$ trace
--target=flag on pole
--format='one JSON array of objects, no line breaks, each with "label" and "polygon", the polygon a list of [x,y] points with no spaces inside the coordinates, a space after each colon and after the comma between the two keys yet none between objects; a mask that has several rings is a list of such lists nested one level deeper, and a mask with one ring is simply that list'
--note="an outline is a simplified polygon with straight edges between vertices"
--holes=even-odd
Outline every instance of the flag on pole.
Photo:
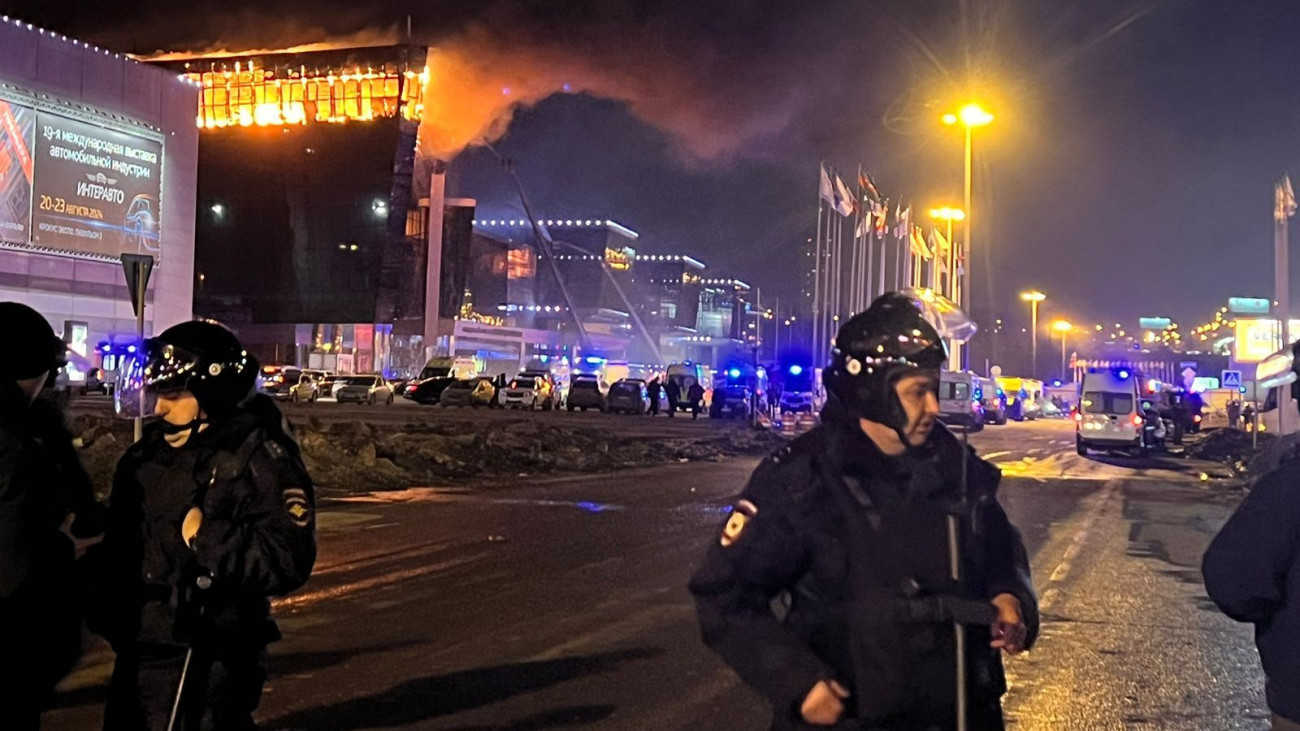
[{"label": "flag on pole", "polygon": [[1275,184],[1275,220],[1282,221],[1295,215],[1297,208],[1297,203],[1294,191],[1288,174],[1284,174],[1282,178]]},{"label": "flag on pole", "polygon": [[911,211],[910,204],[907,208],[896,214],[895,238],[900,239],[908,237],[910,232],[910,223]]},{"label": "flag on pole", "polygon": [[887,233],[888,201],[884,200],[883,202],[873,203],[873,217],[875,220],[874,228],[878,239],[884,239]]},{"label": "flag on pole", "polygon": [[827,171],[825,165],[821,163],[820,169],[819,197],[830,205],[835,206],[834,193],[831,181]]},{"label": "flag on pole", "polygon": [[951,247],[950,243],[937,226],[932,228],[932,237],[931,241],[936,254],[946,260],[949,256]]},{"label": "flag on pole", "polygon": [[834,175],[835,186],[833,208],[843,216],[847,217],[853,214],[856,209],[856,205],[854,197],[838,174]]},{"label": "flag on pole", "polygon": [[920,227],[913,227],[910,234],[910,250],[912,254],[928,261],[932,256],[931,252],[926,243],[925,238]]},{"label": "flag on pole", "polygon": [[879,201],[883,198],[867,172],[859,172],[859,187],[862,191],[865,199],[873,201]]},{"label": "flag on pole", "polygon": [[949,243],[942,233],[935,226],[932,231],[929,243],[934,255],[938,270],[945,273],[949,272]]}]

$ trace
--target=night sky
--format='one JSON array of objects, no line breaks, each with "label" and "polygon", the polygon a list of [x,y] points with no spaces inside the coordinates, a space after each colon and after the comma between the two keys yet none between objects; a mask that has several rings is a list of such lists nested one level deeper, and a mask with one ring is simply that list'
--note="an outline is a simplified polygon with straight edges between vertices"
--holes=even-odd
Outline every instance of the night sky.
[{"label": "night sky", "polygon": [[[715,275],[736,275],[787,301],[797,292],[801,245],[813,232],[819,159],[851,172],[862,162],[886,195],[919,208],[961,201],[961,137],[938,122],[938,115],[974,95],[998,116],[976,139],[974,306],[977,311],[1021,314],[1016,292],[1035,287],[1049,294],[1044,312],[1086,322],[1168,314],[1192,327],[1230,297],[1271,294],[1272,183],[1287,167],[1300,171],[1299,4],[1292,1],[939,0],[793,2],[692,0],[556,2],[223,2],[146,0],[126,9],[110,3],[51,3],[0,1],[3,12],[121,51],[271,48],[358,34],[367,39],[401,37],[409,13],[416,41],[456,49],[488,85],[502,77],[503,105],[522,100],[497,147],[513,160],[541,216],[615,219],[640,232],[643,253],[692,253],[707,262]],[[453,161],[450,194],[478,198],[482,218],[523,217],[509,182],[492,156],[472,147]],[[545,79],[520,92],[508,86],[534,70]]]}]

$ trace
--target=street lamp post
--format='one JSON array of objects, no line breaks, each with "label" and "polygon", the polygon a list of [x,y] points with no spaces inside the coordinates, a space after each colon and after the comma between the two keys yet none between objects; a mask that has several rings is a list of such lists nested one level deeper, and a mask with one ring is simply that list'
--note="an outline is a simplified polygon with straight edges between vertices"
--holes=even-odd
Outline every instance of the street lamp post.
[{"label": "street lamp post", "polygon": [[1062,381],[1064,381],[1066,372],[1066,347],[1067,335],[1072,329],[1072,325],[1068,321],[1058,320],[1052,323],[1053,330],[1061,335],[1061,368],[1060,372]]},{"label": "street lamp post", "polygon": [[1031,346],[1032,368],[1031,377],[1036,377],[1037,373],[1037,338],[1038,334],[1037,325],[1039,304],[1046,299],[1046,295],[1037,291],[1022,292],[1020,296],[1023,301],[1029,302],[1031,307]]},{"label": "street lamp post", "polygon": [[[942,121],[949,126],[961,123],[965,129],[964,164],[964,211],[967,218],[973,217],[972,194],[973,131],[975,127],[989,125],[995,116],[977,104],[972,102],[965,105],[955,114],[951,113],[943,115]],[[969,220],[965,226],[962,252],[967,259],[967,267],[959,281],[954,286],[954,302],[966,312],[970,312],[970,300],[967,287],[970,267],[974,265],[971,259],[971,237],[972,225]],[[960,261],[961,257],[954,255],[954,261]],[[961,348],[953,348],[960,353]]]}]

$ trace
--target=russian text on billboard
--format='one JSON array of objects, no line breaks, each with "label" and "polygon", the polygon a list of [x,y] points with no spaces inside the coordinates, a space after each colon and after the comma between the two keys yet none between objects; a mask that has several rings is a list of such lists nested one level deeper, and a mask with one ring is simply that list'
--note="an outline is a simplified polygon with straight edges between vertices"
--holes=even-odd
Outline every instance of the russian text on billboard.
[{"label": "russian text on billboard", "polygon": [[22,244],[28,243],[29,237],[33,170],[32,141],[36,120],[36,112],[32,109],[0,100],[0,241]]},{"label": "russian text on billboard", "polygon": [[37,115],[35,134],[35,170],[33,192],[31,243],[39,246],[116,257],[123,253],[159,254],[159,211],[162,146],[158,142],[42,112]]}]

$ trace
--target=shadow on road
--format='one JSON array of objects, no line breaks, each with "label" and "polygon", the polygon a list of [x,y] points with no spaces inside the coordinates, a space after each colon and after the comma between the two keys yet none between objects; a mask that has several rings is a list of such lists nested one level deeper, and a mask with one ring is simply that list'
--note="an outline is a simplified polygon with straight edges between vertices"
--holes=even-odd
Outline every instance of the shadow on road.
[{"label": "shadow on road", "polygon": [[[376,694],[294,712],[266,722],[263,727],[270,730],[329,728],[338,731],[407,725],[480,707],[518,695],[583,677],[611,671],[626,663],[647,659],[663,654],[663,650],[655,648],[637,648],[591,655],[473,669],[445,675],[414,678]],[[581,707],[551,711],[517,721],[509,729],[541,729],[596,721],[592,714],[605,711],[603,707]]]},{"label": "shadow on road", "polygon": [[613,714],[616,706],[608,705],[592,705],[590,706],[570,706],[540,712],[502,725],[461,727],[450,731],[542,731],[549,729],[583,726],[604,720]]}]

